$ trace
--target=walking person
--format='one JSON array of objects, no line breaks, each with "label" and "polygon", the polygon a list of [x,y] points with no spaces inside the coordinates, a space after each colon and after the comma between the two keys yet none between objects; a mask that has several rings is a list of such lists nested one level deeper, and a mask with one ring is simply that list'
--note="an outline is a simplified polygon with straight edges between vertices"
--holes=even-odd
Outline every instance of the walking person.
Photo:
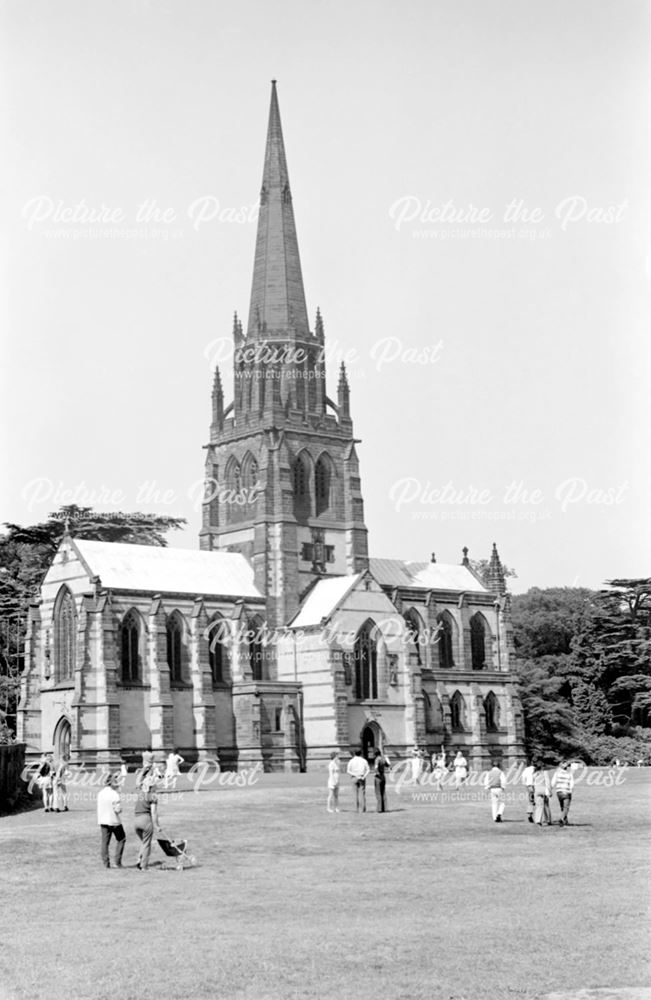
[{"label": "walking person", "polygon": [[574,784],[574,780],[571,770],[570,761],[561,764],[553,776],[551,784],[552,788],[556,790],[558,800],[561,811],[559,826],[569,826],[568,814],[572,799],[572,795]]},{"label": "walking person", "polygon": [[126,839],[121,817],[121,801],[118,789],[119,775],[115,773],[105,775],[105,786],[97,795],[97,821],[101,831],[101,859],[105,868],[110,868],[109,848],[111,837],[115,836],[116,842],[114,861],[114,867],[122,868],[122,860]]},{"label": "walking person", "polygon": [[347,768],[347,773],[352,779],[355,787],[356,801],[356,811],[360,812],[360,802],[362,812],[366,812],[366,779],[370,771],[368,763],[362,756],[360,749],[356,749],[353,756],[349,762]]},{"label": "walking person", "polygon": [[138,792],[135,807],[135,831],[141,842],[137,865],[138,870],[148,871],[151,846],[154,833],[160,834],[158,815],[158,801],[156,781],[151,777],[147,777]]},{"label": "walking person", "polygon": [[377,812],[387,812],[386,797],[386,771],[388,763],[384,755],[380,750],[376,750],[375,754],[374,769],[374,781]]},{"label": "walking person", "polygon": [[339,812],[338,804],[340,773],[340,764],[338,751],[332,751],[330,757],[330,761],[328,765],[328,786],[327,811],[330,813],[335,812]]},{"label": "walking person", "polygon": [[167,757],[165,775],[164,774],[165,788],[169,787],[170,781],[173,789],[176,785],[176,780],[180,773],[180,764],[184,763],[184,758],[178,752],[175,747]]},{"label": "walking person", "polygon": [[552,825],[551,811],[549,800],[551,795],[549,776],[542,763],[539,760],[534,766],[533,783],[535,803],[534,822],[541,827],[544,825]]},{"label": "walking person", "polygon": [[494,822],[501,823],[505,807],[505,797],[504,790],[506,786],[506,778],[505,774],[499,765],[499,761],[493,761],[491,769],[484,775],[484,784],[490,795],[491,803],[492,818]]},{"label": "walking person", "polygon": [[534,822],[533,813],[534,815],[535,801],[533,778],[535,768],[529,759],[527,765],[523,770],[521,778],[522,783],[525,787],[527,798],[527,816],[530,823]]},{"label": "walking person", "polygon": [[58,761],[54,770],[53,781],[53,801],[54,811],[58,812],[69,811],[68,802],[68,796],[66,780],[67,779],[68,757],[66,756]]},{"label": "walking person", "polygon": [[142,766],[136,776],[136,789],[141,788],[153,773],[154,763],[154,754],[149,746],[142,754]]},{"label": "walking person", "polygon": [[41,790],[44,812],[48,812],[53,811],[53,787],[54,769],[53,754],[43,754],[38,770],[37,784]]},{"label": "walking person", "polygon": [[455,787],[457,791],[460,789],[461,785],[465,783],[468,775],[468,768],[467,761],[460,749],[456,755],[453,763],[455,779]]}]

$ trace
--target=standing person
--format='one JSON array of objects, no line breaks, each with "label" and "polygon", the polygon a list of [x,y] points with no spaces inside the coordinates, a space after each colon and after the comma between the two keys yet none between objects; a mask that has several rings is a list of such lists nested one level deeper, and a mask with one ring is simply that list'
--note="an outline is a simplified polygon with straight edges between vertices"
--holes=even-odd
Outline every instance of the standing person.
[{"label": "standing person", "polygon": [[53,756],[50,752],[49,754],[43,754],[38,770],[38,775],[37,782],[41,791],[43,804],[45,812],[53,811],[53,787],[54,767]]},{"label": "standing person", "polygon": [[356,800],[356,811],[360,812],[360,802],[361,800],[362,811],[366,812],[366,779],[370,771],[368,763],[362,756],[360,749],[356,749],[353,756],[349,762],[347,768],[347,772],[351,777],[355,786]]},{"label": "standing person", "polygon": [[175,747],[168,756],[166,763],[166,768],[164,777],[166,789],[169,786],[170,780],[173,788],[176,786],[176,779],[180,773],[180,764],[184,763],[184,758],[179,754],[177,749]]},{"label": "standing person", "polygon": [[386,801],[386,771],[388,763],[382,752],[376,749],[374,764],[374,781],[377,811],[382,812],[387,812]]},{"label": "standing person", "polygon": [[494,822],[502,823],[502,817],[505,807],[505,800],[504,791],[506,784],[506,778],[505,774],[500,767],[498,761],[493,761],[491,769],[484,775],[484,784],[490,795],[491,803],[492,818]]},{"label": "standing person", "polygon": [[68,804],[68,796],[66,780],[67,776],[68,757],[64,755],[58,762],[55,768],[53,778],[53,798],[54,810],[58,812],[65,811],[69,811]]},{"label": "standing person", "polygon": [[550,784],[548,774],[541,761],[537,761],[534,766],[533,782],[535,802],[534,822],[539,826],[552,824],[551,813],[549,801],[550,795]]},{"label": "standing person", "polygon": [[455,779],[455,786],[457,791],[459,790],[462,784],[466,781],[468,773],[468,768],[467,761],[460,749],[456,755],[453,763]]},{"label": "standing person", "polygon": [[411,755],[412,780],[416,783],[420,783],[422,761],[418,747],[416,746],[410,751]]},{"label": "standing person", "polygon": [[443,751],[434,761],[434,754],[433,757],[434,764],[433,769],[433,774],[436,784],[437,790],[441,792],[441,783],[446,773],[445,760],[445,755]]},{"label": "standing person", "polygon": [[105,786],[97,795],[97,821],[101,831],[101,859],[104,867],[110,868],[109,846],[112,835],[116,840],[114,867],[122,868],[122,858],[126,840],[126,836],[121,819],[121,801],[118,786],[119,775],[115,773],[105,775]]},{"label": "standing person", "polygon": [[142,766],[136,777],[136,789],[140,789],[152,774],[154,765],[154,754],[149,746],[142,754]]},{"label": "standing person", "polygon": [[158,806],[157,785],[153,778],[147,777],[138,792],[135,807],[135,831],[141,842],[137,865],[138,869],[144,871],[148,870],[152,839],[155,831],[159,834]]},{"label": "standing person", "polygon": [[531,761],[529,759],[527,765],[523,770],[521,778],[522,783],[525,787],[527,795],[527,816],[530,823],[534,822],[533,816],[535,805],[535,797],[534,792],[533,777],[535,769]]},{"label": "standing person", "polygon": [[332,751],[330,756],[331,758],[328,767],[328,786],[327,811],[330,813],[335,812],[339,813],[338,801],[340,774],[340,764],[338,751]]},{"label": "standing person", "polygon": [[559,826],[569,826],[568,814],[571,803],[574,784],[574,780],[571,772],[570,761],[561,764],[553,776],[551,784],[552,788],[556,790],[559,804],[561,811]]}]

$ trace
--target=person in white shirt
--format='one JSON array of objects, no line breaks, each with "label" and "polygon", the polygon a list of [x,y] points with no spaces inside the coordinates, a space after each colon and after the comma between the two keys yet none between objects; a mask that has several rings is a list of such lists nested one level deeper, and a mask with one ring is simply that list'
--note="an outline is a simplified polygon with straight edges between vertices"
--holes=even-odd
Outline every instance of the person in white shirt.
[{"label": "person in white shirt", "polygon": [[122,858],[125,846],[126,836],[121,820],[121,804],[120,795],[117,789],[119,776],[117,773],[105,775],[105,786],[97,795],[97,821],[101,831],[101,857],[104,867],[110,868],[109,849],[110,840],[113,835],[116,840],[114,863],[115,867],[122,868]]},{"label": "person in white shirt", "polygon": [[574,785],[574,779],[571,772],[570,761],[562,763],[554,775],[551,783],[552,789],[556,789],[559,805],[561,809],[561,816],[559,826],[569,826],[568,814],[572,798],[572,793]]},{"label": "person in white shirt", "polygon": [[328,767],[328,786],[327,811],[330,813],[335,812],[339,813],[338,802],[340,771],[339,755],[337,751],[332,751],[330,761]]},{"label": "person in white shirt", "polygon": [[170,783],[173,788],[176,784],[176,779],[180,773],[180,764],[184,763],[184,759],[175,748],[174,748],[168,756],[166,762],[166,768],[164,778],[165,784],[165,788],[169,787]]},{"label": "person in white shirt", "polygon": [[494,822],[502,823],[502,817],[505,807],[505,800],[504,791],[506,784],[506,776],[499,766],[499,761],[493,761],[492,767],[484,776],[484,786],[489,792],[491,799],[491,803],[492,817]]},{"label": "person in white shirt", "polygon": [[461,751],[458,751],[453,762],[455,779],[455,787],[457,791],[466,780],[468,775],[468,767],[466,758]]},{"label": "person in white shirt", "polygon": [[530,823],[534,822],[533,816],[535,805],[535,801],[533,781],[534,770],[536,770],[530,760],[522,773],[521,780],[526,790],[528,799],[527,804],[527,816]]},{"label": "person in white shirt", "polygon": [[348,764],[347,770],[348,775],[352,778],[356,794],[356,811],[360,812],[360,803],[361,801],[362,811],[366,812],[366,779],[370,771],[368,763],[361,755],[361,750],[357,749]]}]

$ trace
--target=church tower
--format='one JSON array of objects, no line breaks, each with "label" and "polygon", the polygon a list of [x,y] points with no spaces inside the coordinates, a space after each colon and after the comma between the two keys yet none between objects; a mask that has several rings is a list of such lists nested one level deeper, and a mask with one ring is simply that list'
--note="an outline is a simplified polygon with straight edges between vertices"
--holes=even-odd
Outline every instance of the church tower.
[{"label": "church tower", "polygon": [[340,368],[336,403],[326,392],[324,323],[318,308],[312,331],[309,324],[275,80],[273,81],[262,183],[250,305],[246,334],[236,313],[233,325],[233,401],[225,406],[220,373],[216,368],[212,393],[212,420],[206,460],[206,483],[200,544],[202,549],[236,551],[246,555],[254,566],[257,588],[267,597],[267,619],[270,627],[285,625],[297,611],[303,595],[314,581],[325,576],[353,574],[368,567],[367,541],[356,444],[350,412],[350,392],[345,367]]}]

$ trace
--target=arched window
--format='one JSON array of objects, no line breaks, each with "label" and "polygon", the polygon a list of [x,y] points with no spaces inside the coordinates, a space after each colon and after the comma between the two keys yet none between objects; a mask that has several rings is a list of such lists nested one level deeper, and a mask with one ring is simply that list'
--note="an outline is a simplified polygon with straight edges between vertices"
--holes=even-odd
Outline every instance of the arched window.
[{"label": "arched window", "polygon": [[249,657],[253,680],[260,681],[268,679],[266,675],[266,661],[264,639],[265,626],[263,621],[258,615],[248,620],[247,625],[247,634]]},{"label": "arched window", "polygon": [[378,695],[377,672],[377,647],[372,635],[375,626],[371,621],[367,621],[360,629],[357,635],[354,646],[355,694],[357,700],[377,699]]},{"label": "arched window", "polygon": [[74,674],[76,655],[76,616],[74,600],[71,593],[66,586],[61,588],[57,597],[54,614],[54,651],[55,655],[54,674],[56,681],[71,680]]},{"label": "arched window", "polygon": [[470,620],[471,644],[471,658],[473,670],[481,670],[485,669],[485,626],[483,617],[479,614],[475,614]]},{"label": "arched window", "polygon": [[184,628],[182,619],[178,612],[173,612],[168,618],[166,624],[167,652],[167,661],[170,672],[170,681],[173,683],[180,683],[183,679],[183,664]]},{"label": "arched window", "polygon": [[462,732],[465,728],[465,700],[459,691],[455,691],[450,701],[451,723],[451,729],[455,732]]},{"label": "arched window", "polygon": [[330,505],[331,479],[331,468],[329,460],[326,455],[321,455],[317,461],[315,467],[315,507],[317,516],[329,509]]},{"label": "arched window", "polygon": [[453,646],[453,624],[450,616],[448,612],[443,612],[438,618],[437,622],[438,626],[437,642],[438,647],[439,669],[451,669],[454,667]]},{"label": "arched window", "polygon": [[407,636],[410,649],[417,655],[417,664],[421,667],[426,665],[425,660],[425,653],[423,639],[423,623],[419,613],[412,608],[405,612],[404,617],[408,629]]},{"label": "arched window", "polygon": [[295,459],[292,469],[292,480],[294,515],[299,521],[305,521],[310,516],[311,510],[310,485],[309,482],[310,475],[309,460],[306,455],[302,454]]},{"label": "arched window", "polygon": [[226,483],[227,489],[236,493],[240,493],[241,483],[241,466],[232,456],[227,463],[225,471]]},{"label": "arched window", "polygon": [[255,458],[249,452],[242,461],[241,482],[242,486],[249,490],[257,484],[258,480],[258,464]]},{"label": "arched window", "polygon": [[215,616],[208,628],[209,654],[209,661],[212,678],[214,684],[224,683],[228,681],[230,673],[229,651],[228,644],[230,636],[228,625],[221,616]]},{"label": "arched window", "polygon": [[124,617],[121,624],[119,641],[121,657],[121,675],[123,683],[136,682],[141,679],[140,658],[139,648],[140,644],[140,623],[138,615],[134,610],[130,610]]},{"label": "arched window", "polygon": [[499,703],[494,693],[491,690],[483,701],[486,729],[489,732],[494,732],[499,730]]}]

